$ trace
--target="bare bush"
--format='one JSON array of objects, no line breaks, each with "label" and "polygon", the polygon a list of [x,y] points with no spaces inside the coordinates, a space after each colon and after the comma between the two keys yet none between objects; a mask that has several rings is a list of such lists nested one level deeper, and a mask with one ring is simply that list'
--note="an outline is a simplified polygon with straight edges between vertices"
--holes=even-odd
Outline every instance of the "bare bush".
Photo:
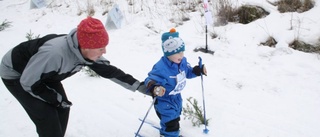
[{"label": "bare bush", "polygon": [[77,0],[76,3],[77,1],[77,5],[78,9],[77,7],[78,11],[77,14],[78,16],[82,15],[83,12],[85,12],[85,10],[81,8],[80,4]]},{"label": "bare bush", "polygon": [[270,13],[266,12],[263,8],[257,6],[245,5],[243,6],[241,6],[237,11],[237,19],[239,19],[238,22],[241,23],[246,24],[251,22],[257,19],[264,17]]},{"label": "bare bush", "polygon": [[86,14],[88,16],[94,16],[96,12],[96,9],[101,9],[103,11],[102,14],[103,15],[107,14],[109,10],[113,5],[114,4],[113,0],[101,0],[97,1],[87,0],[87,2],[86,3],[82,3],[77,0],[76,2],[77,4],[77,11],[78,9],[77,15],[79,16],[83,14]]},{"label": "bare bush", "polygon": [[261,45],[271,47],[276,47],[274,46],[278,43],[277,42],[274,38],[270,36],[265,42],[260,43]]},{"label": "bare bush", "polygon": [[209,34],[212,40],[213,39],[219,37],[217,36],[219,35],[214,32],[209,32]]},{"label": "bare bush", "polygon": [[218,11],[216,11],[218,18],[216,26],[217,25],[226,25],[230,20],[230,22],[234,22],[236,20],[236,16],[237,12],[236,8],[234,8],[230,0],[218,0],[218,2],[215,9]]},{"label": "bare bush", "polygon": [[314,7],[314,1],[312,0],[281,0],[276,3],[278,7],[278,9],[281,13],[288,12],[299,12],[299,13],[307,11],[312,8]]},{"label": "bare bush", "polygon": [[302,41],[296,40],[294,40],[290,45],[289,43],[289,47],[293,48],[293,49],[309,53],[320,53],[320,46],[314,45],[309,44]]},{"label": "bare bush", "polygon": [[308,11],[310,9],[314,7],[315,3],[313,0],[304,0],[304,2],[302,6],[302,8],[304,11]]},{"label": "bare bush", "polygon": [[114,1],[112,0],[101,0],[100,3],[100,5],[103,5],[101,6],[103,9],[102,15],[103,15],[107,14],[112,7],[113,7],[114,3]]},{"label": "bare bush", "polygon": [[257,19],[264,17],[270,13],[267,12],[262,8],[258,6],[246,5],[244,5],[238,8],[234,7],[230,1],[231,0],[219,0],[217,5],[216,6],[218,19],[216,24],[214,25],[225,25],[229,22],[237,22],[245,24],[249,23]]},{"label": "bare bush", "polygon": [[89,1],[91,0],[88,0],[87,3],[87,16],[93,16],[95,14],[95,10],[93,4]]}]

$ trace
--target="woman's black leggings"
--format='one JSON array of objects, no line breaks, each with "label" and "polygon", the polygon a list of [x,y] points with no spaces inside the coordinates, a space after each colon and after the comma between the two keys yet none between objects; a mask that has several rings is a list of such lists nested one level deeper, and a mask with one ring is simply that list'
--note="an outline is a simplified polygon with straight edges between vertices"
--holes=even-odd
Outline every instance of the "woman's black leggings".
[{"label": "woman's black leggings", "polygon": [[[41,100],[34,97],[23,89],[19,81],[19,79],[13,80],[2,79],[4,84],[11,93],[19,102],[23,107],[29,116],[36,126],[37,134],[38,132],[39,137],[63,137],[65,134],[68,122],[70,108],[65,108],[67,109],[55,107]],[[46,83],[48,86],[54,89],[60,93],[66,99],[66,95],[63,87],[61,83],[57,82],[58,83]]]}]

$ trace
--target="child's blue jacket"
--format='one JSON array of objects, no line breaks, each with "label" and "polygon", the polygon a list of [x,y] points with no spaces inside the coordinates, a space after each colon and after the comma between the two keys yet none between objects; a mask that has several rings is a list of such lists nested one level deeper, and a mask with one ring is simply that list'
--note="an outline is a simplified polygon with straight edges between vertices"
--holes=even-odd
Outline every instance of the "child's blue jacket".
[{"label": "child's blue jacket", "polygon": [[[163,56],[153,67],[151,71],[148,73],[148,77],[145,80],[146,87],[151,80],[155,81],[157,85],[159,85],[163,86],[166,90],[165,95],[157,98],[158,102],[156,106],[156,109],[161,112],[165,113],[164,111],[168,110],[169,109],[173,109],[179,113],[172,116],[177,118],[180,114],[182,109],[182,100],[181,95],[180,93],[185,86],[186,85],[185,80],[188,79],[196,77],[196,76],[192,71],[193,69],[187,61],[187,60],[184,56],[180,64],[177,64],[171,61],[165,56]],[[177,76],[179,73],[183,73],[183,71],[185,75],[184,82],[177,82]],[[177,83],[179,83],[178,87]]]}]

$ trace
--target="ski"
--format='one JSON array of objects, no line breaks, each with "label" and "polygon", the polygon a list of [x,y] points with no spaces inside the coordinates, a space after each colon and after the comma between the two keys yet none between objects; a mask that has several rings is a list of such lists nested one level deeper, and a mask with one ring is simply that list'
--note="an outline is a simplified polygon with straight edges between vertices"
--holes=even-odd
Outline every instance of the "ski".
[{"label": "ski", "polygon": [[[146,119],[145,118],[144,123],[154,128],[155,129],[160,130],[161,129],[160,126],[159,126],[154,122]],[[144,137],[146,136],[142,136],[138,134],[137,134],[138,137]],[[142,121],[144,120],[140,118],[139,117],[139,121],[143,122]],[[186,137],[182,135],[181,135],[178,137]]]},{"label": "ski", "polygon": [[[146,120],[143,122],[158,130],[162,129],[161,128],[152,122],[148,120]],[[139,118],[140,121],[143,121],[143,119]]]},{"label": "ski", "polygon": [[[149,120],[146,120],[145,118],[144,123],[150,126],[155,129],[160,130],[160,127],[156,124],[153,122]],[[143,135],[143,134],[135,132],[134,135],[135,133],[135,137],[147,137]],[[142,118],[138,118],[140,122],[141,121],[142,123],[143,119]]]},{"label": "ski", "polygon": [[143,136],[138,133],[138,135],[135,131],[134,135],[135,133],[135,137],[145,137]]}]

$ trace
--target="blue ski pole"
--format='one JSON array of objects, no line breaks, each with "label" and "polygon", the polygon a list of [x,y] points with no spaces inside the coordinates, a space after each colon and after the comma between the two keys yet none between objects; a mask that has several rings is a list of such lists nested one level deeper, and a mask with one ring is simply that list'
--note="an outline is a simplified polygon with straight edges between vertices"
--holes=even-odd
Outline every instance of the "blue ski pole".
[{"label": "blue ski pole", "polygon": [[[205,107],[205,99],[204,92],[203,79],[203,75],[201,72],[201,76],[200,74],[201,78],[202,91],[203,105],[204,116],[204,120],[205,130],[204,128],[203,133],[207,134],[209,131],[207,128],[206,114]],[[202,70],[202,59],[199,55],[199,66]]]},{"label": "blue ski pole", "polygon": [[139,136],[139,132],[143,124],[144,123],[147,116],[152,107],[155,102],[157,97],[154,97],[153,101],[145,115],[140,125],[140,126],[135,135],[135,137]]}]

